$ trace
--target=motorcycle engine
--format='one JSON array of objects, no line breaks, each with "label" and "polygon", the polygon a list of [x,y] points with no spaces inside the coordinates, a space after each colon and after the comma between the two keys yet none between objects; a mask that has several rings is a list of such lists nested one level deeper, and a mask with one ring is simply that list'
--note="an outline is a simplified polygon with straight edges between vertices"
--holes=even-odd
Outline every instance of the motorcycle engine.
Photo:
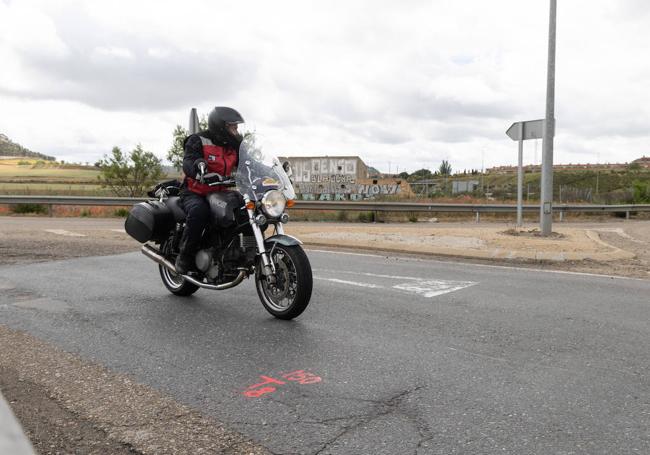
[{"label": "motorcycle engine", "polygon": [[196,255],[195,260],[197,268],[205,274],[208,279],[214,281],[219,275],[219,268],[218,263],[215,262],[213,258],[213,249],[205,249],[199,251]]},{"label": "motorcycle engine", "polygon": [[203,272],[206,272],[212,264],[212,249],[205,249],[200,251],[196,254],[195,261],[196,265],[199,270]]}]

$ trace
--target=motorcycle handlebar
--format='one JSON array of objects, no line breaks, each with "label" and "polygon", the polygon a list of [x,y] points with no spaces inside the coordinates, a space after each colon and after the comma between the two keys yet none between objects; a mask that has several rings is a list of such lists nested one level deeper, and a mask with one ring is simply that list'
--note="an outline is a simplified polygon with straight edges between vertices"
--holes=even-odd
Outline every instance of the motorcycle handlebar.
[{"label": "motorcycle handlebar", "polygon": [[236,186],[236,183],[234,179],[230,179],[226,180],[217,182],[208,183],[209,186]]}]

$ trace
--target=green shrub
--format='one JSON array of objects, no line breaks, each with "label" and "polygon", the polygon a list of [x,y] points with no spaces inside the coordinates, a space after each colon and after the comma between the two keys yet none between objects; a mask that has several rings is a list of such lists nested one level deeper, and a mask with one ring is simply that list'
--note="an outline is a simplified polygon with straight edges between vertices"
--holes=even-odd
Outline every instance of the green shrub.
[{"label": "green shrub", "polygon": [[32,163],[29,161],[25,160],[21,160],[19,161],[18,161],[17,165],[21,166],[24,165],[29,165]]},{"label": "green shrub", "polygon": [[117,208],[113,213],[114,216],[119,217],[127,217],[129,214],[129,210],[128,210],[124,208]]},{"label": "green shrub", "polygon": [[31,213],[40,214],[44,214],[48,212],[47,208],[43,205],[40,204],[22,203],[21,204],[17,204],[11,207],[11,212],[18,214],[27,214]]},{"label": "green shrub", "polygon": [[360,212],[358,215],[358,221],[364,223],[368,223],[375,222],[375,212]]},{"label": "green shrub", "polygon": [[639,181],[635,181],[633,184],[633,204],[643,204],[650,203],[650,183]]},{"label": "green shrub", "polygon": [[418,217],[417,215],[412,213],[413,214],[410,214],[408,218],[409,222],[416,223],[419,221]]},{"label": "green shrub", "polygon": [[83,209],[80,213],[80,216],[83,217],[89,217],[91,216],[91,212],[87,209]]},{"label": "green shrub", "polygon": [[337,216],[336,217],[337,221],[342,222],[348,221],[348,215],[347,211],[341,210],[337,212]]}]

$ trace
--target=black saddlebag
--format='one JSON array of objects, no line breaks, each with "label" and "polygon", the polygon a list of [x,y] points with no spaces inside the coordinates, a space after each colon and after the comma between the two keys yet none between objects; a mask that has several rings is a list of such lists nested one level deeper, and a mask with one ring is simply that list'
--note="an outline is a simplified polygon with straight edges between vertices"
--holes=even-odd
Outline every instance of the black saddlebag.
[{"label": "black saddlebag", "polygon": [[149,241],[161,242],[165,239],[171,230],[175,227],[176,221],[171,209],[163,202],[157,201],[148,201],[134,205],[129,214],[125,222],[125,231],[132,237],[142,243]]}]

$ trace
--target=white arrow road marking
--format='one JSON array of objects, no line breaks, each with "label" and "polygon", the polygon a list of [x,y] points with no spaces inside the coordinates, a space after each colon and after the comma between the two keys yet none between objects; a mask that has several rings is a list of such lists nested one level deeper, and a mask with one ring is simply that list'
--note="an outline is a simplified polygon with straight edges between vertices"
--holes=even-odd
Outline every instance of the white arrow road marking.
[{"label": "white arrow road marking", "polygon": [[424,281],[411,282],[395,285],[392,287],[395,289],[405,290],[406,291],[416,293],[428,298],[459,290],[477,284],[476,282],[465,282],[438,280],[422,280]]},{"label": "white arrow road marking", "polygon": [[86,237],[86,235],[72,232],[66,230],[60,229],[47,229],[44,231],[51,233],[59,235],[75,237]]},{"label": "white arrow road marking", "polygon": [[336,274],[343,274],[382,278],[385,283],[386,279],[391,280],[408,281],[386,286],[358,281],[341,280],[336,278],[314,277],[316,279],[361,287],[380,289],[389,289],[417,294],[426,298],[429,298],[463,289],[478,284],[477,282],[467,281],[462,281],[444,280],[403,276],[387,275],[359,272],[333,270],[319,269],[314,269],[314,271]]}]

